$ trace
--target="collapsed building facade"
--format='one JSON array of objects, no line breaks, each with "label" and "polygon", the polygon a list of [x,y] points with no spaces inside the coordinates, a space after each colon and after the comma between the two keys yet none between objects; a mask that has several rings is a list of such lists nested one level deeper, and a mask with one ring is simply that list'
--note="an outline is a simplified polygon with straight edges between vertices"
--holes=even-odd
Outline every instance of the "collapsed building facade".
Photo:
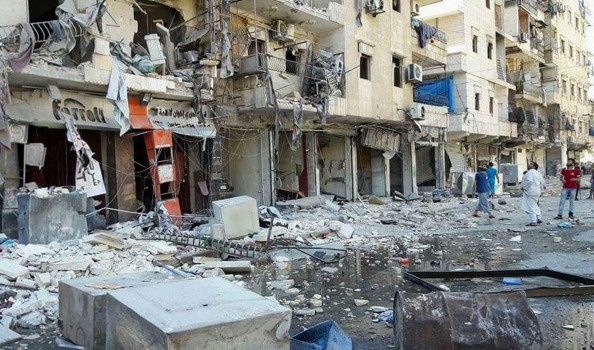
[{"label": "collapsed building facade", "polygon": [[[551,114],[550,132],[543,136],[545,113],[569,109],[574,103],[570,98],[566,107],[554,109],[555,102],[541,87],[528,89],[526,74],[530,66],[542,73],[537,80],[546,86],[545,72],[556,70],[515,32],[529,25],[538,39],[554,16],[539,6],[533,20],[527,17],[526,2],[487,1],[487,6],[461,1],[306,0],[302,1],[259,0],[51,1],[19,0],[0,3],[15,10],[1,20],[2,60],[0,138],[0,185],[2,189],[2,231],[15,233],[18,193],[36,187],[74,187],[85,190],[91,200],[87,213],[103,212],[108,222],[120,221],[161,204],[173,216],[209,210],[212,200],[241,195],[253,196],[261,206],[280,200],[327,193],[349,201],[361,195],[387,196],[397,191],[405,196],[456,185],[456,176],[488,161],[517,164],[520,172],[529,159],[545,159],[545,147],[527,154],[534,145],[547,145],[546,164],[569,144],[576,151],[587,144],[587,82],[581,79],[579,109],[572,113],[581,121],[579,141],[561,130],[563,112]],[[580,57],[587,53],[580,43]]]}]

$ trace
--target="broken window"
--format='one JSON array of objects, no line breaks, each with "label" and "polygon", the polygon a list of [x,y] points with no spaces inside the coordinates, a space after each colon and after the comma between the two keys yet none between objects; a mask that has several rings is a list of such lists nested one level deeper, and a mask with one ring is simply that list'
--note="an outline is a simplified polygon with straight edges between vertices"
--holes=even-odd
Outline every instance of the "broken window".
[{"label": "broken window", "polygon": [[489,112],[490,114],[494,114],[494,97],[490,97],[489,102]]},{"label": "broken window", "polygon": [[491,4],[490,0],[486,0],[486,6],[489,10],[491,8]]},{"label": "broken window", "polygon": [[299,59],[297,50],[293,48],[288,48],[285,55],[286,61],[286,72],[290,74],[296,75],[298,72]]},{"label": "broken window", "polygon": [[57,20],[56,9],[61,3],[63,1],[55,0],[28,0],[29,20],[30,23]]},{"label": "broken window", "polygon": [[475,110],[479,111],[480,109],[480,93],[475,93]]},{"label": "broken window", "polygon": [[478,53],[478,36],[474,35],[473,34],[472,41],[472,48],[474,53]]},{"label": "broken window", "polygon": [[392,0],[392,7],[394,11],[400,12],[401,10],[400,0]]},{"label": "broken window", "polygon": [[360,77],[361,79],[370,80],[370,74],[371,66],[370,68],[371,62],[371,57],[363,54],[360,57],[360,63],[359,67]]},{"label": "broken window", "polygon": [[487,51],[487,55],[488,59],[492,59],[493,57],[493,43],[489,42],[488,44]]},{"label": "broken window", "polygon": [[394,87],[398,87],[401,88],[402,86],[402,60],[399,58],[394,57],[392,58],[393,68],[393,72],[394,76],[393,79]]}]

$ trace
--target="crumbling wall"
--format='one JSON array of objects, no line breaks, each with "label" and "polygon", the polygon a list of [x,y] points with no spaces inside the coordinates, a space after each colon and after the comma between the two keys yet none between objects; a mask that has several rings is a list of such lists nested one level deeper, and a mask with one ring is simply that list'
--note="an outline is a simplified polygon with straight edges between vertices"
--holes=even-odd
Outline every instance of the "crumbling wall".
[{"label": "crumbling wall", "polygon": [[[0,0],[0,8],[5,9],[0,17],[0,26],[6,26],[15,25],[19,23],[28,22],[28,0]],[[6,9],[10,9],[9,11]]]}]

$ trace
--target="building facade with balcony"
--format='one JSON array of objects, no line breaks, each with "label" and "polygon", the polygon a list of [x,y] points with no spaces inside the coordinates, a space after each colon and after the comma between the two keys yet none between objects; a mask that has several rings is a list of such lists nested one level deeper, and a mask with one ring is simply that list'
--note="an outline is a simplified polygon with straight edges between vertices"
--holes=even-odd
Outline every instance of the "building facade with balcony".
[{"label": "building facade with balcony", "polygon": [[13,234],[16,227],[17,193],[37,187],[62,187],[83,189],[89,198],[88,212],[99,210],[109,223],[133,217],[127,214],[143,207],[151,209],[160,202],[173,214],[201,210],[208,206],[197,185],[208,178],[199,150],[212,140],[216,132],[209,104],[214,102],[214,80],[219,62],[216,55],[189,52],[193,42],[183,43],[195,34],[193,18],[199,15],[195,1],[180,1],[171,6],[172,1],[89,1],[83,0],[53,1],[19,0],[0,2],[0,6],[9,10],[0,20],[0,56],[2,96],[0,104],[0,181],[2,221],[1,231]]},{"label": "building facade with balcony", "polygon": [[[505,66],[506,45],[514,39],[503,31],[505,14],[503,1],[470,1],[448,0],[421,8],[421,19],[434,25],[448,35],[447,64],[442,71],[446,78],[452,79],[452,92],[450,96],[447,136],[448,173],[452,175],[468,171],[476,171],[477,166],[491,162],[497,163],[515,161],[510,159],[501,160],[501,151],[507,147],[514,150],[514,143],[518,137],[517,123],[509,121],[509,95],[516,87],[508,82]],[[439,75],[438,69],[432,71]]]}]

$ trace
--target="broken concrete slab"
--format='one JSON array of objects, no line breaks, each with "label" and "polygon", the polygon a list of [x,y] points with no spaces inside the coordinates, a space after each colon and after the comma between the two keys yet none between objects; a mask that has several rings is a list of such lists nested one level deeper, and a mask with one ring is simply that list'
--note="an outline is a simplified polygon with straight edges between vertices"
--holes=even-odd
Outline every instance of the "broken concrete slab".
[{"label": "broken concrete slab", "polygon": [[178,280],[180,278],[161,273],[146,272],[148,273],[122,274],[124,275],[83,278],[61,281],[59,285],[59,317],[62,321],[61,331],[65,337],[90,350],[95,349],[105,349],[105,312],[106,294],[111,290],[126,288],[131,288]]},{"label": "broken concrete slab", "polygon": [[232,239],[242,237],[248,234],[254,233],[259,231],[259,224],[258,209],[256,200],[248,196],[240,196],[212,202],[214,216],[217,222],[224,225],[224,229],[225,235],[228,239]]},{"label": "broken concrete slab", "polygon": [[222,269],[226,273],[250,273],[252,270],[251,262],[247,260],[240,260],[238,261],[207,261],[202,263],[204,268],[218,268]]},{"label": "broken concrete slab", "polygon": [[21,339],[21,335],[13,331],[6,327],[2,326],[0,326],[0,345],[4,345],[9,344],[20,339]]},{"label": "broken concrete slab", "polygon": [[107,231],[96,230],[93,234],[89,235],[83,239],[83,242],[88,243],[93,245],[97,245],[101,244],[120,250],[125,247],[125,243],[123,239],[117,234],[112,233]]},{"label": "broken concrete slab", "polygon": [[87,256],[83,256],[81,257],[71,257],[54,260],[50,261],[49,268],[50,271],[86,271],[87,269],[93,262],[92,258]]},{"label": "broken concrete slab", "polygon": [[221,278],[202,279],[182,281],[136,288],[123,289],[110,292],[107,297],[107,330],[106,348],[115,350],[126,349],[184,350],[205,349],[280,349],[289,349],[289,341],[288,332],[291,320],[291,310],[274,301],[247,290]]},{"label": "broken concrete slab", "polygon": [[320,196],[315,196],[303,198],[281,202],[277,202],[276,206],[280,208],[289,208],[298,210],[299,209],[310,209],[318,207],[325,205],[328,200],[332,201],[334,198],[333,194],[328,196],[324,195],[318,195]]},{"label": "broken concrete slab", "polygon": [[29,271],[27,267],[22,266],[15,262],[8,260],[0,260],[0,275],[6,276],[10,280],[15,280],[19,277],[29,276]]}]

